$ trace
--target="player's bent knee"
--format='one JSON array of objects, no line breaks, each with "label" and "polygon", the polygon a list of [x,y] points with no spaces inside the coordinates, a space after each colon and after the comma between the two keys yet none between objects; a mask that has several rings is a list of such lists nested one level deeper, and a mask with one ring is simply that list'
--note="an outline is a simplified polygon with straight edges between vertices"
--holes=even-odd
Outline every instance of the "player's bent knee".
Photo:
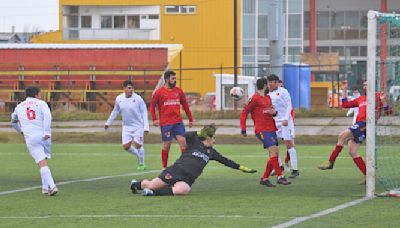
[{"label": "player's bent knee", "polygon": [[47,166],[48,164],[47,165],[47,161],[48,160],[44,159],[38,162],[38,166],[41,168]]}]

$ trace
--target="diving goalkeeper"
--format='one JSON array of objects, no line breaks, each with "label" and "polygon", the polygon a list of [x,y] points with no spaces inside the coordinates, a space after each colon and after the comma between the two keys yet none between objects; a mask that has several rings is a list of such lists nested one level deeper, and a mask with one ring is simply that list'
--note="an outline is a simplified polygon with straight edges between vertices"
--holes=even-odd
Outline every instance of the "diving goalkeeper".
[{"label": "diving goalkeeper", "polygon": [[163,170],[159,176],[150,181],[146,179],[139,181],[133,179],[130,186],[133,193],[137,194],[139,190],[142,190],[142,195],[145,196],[182,195],[187,195],[191,190],[192,185],[201,174],[203,170],[210,160],[214,160],[234,169],[238,169],[246,173],[254,173],[257,171],[246,167],[242,166],[218,153],[213,147],[215,140],[216,127],[213,125],[208,125],[198,132],[187,132],[185,136],[187,144],[187,151],[180,156],[174,164]]}]

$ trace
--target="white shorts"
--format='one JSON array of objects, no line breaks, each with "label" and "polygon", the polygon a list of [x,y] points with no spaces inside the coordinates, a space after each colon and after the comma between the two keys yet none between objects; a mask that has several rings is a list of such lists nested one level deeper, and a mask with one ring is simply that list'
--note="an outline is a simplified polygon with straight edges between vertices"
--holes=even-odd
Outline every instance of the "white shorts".
[{"label": "white shorts", "polygon": [[276,125],[278,129],[276,132],[278,138],[285,140],[294,140],[295,136],[295,131],[293,121],[288,121],[288,126],[284,126],[283,127],[282,122],[278,123],[276,123]]},{"label": "white shorts", "polygon": [[143,129],[129,130],[123,129],[122,132],[122,144],[126,144],[130,142],[135,142],[138,144],[143,145],[144,139],[144,131]]},{"label": "white shorts", "polygon": [[29,151],[31,155],[37,164],[41,161],[45,159],[50,159],[51,157],[51,138],[50,138],[46,140],[43,139],[43,135],[37,135],[33,136],[30,136],[25,138],[26,144]]}]

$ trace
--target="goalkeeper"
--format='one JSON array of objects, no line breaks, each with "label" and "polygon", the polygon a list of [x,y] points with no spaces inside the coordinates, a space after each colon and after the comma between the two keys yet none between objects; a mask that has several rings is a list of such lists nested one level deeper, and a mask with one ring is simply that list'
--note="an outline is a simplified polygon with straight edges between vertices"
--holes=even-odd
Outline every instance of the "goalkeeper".
[{"label": "goalkeeper", "polygon": [[202,130],[198,132],[187,132],[185,136],[187,144],[187,151],[180,156],[174,164],[163,170],[159,176],[150,181],[146,179],[140,181],[132,180],[131,185],[132,193],[138,193],[138,190],[143,190],[141,195],[146,196],[179,195],[187,195],[191,190],[191,186],[201,174],[203,170],[210,160],[214,160],[234,169],[238,169],[246,173],[254,173],[257,171],[246,167],[242,166],[218,153],[213,147],[215,140],[216,127],[213,124],[211,125],[204,126]]}]

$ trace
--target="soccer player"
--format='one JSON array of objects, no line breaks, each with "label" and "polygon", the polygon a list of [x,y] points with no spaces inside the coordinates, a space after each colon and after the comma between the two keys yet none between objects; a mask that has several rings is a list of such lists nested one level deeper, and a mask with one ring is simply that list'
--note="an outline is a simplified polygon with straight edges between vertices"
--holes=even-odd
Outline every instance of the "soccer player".
[{"label": "soccer player", "polygon": [[[347,108],[358,107],[359,111],[356,119],[356,123],[352,127],[345,130],[340,133],[338,139],[337,143],[329,158],[329,160],[322,163],[318,168],[322,170],[333,169],[336,159],[343,148],[344,143],[348,141],[349,154],[353,159],[354,162],[363,174],[365,177],[366,173],[366,167],[365,163],[363,159],[358,153],[359,148],[362,142],[366,136],[366,120],[367,98],[366,96],[367,82],[364,82],[363,87],[365,94],[351,101],[347,100],[347,89],[348,85],[346,80],[344,80],[341,85],[342,89],[342,107]],[[386,114],[390,114],[391,110],[387,103],[386,96],[380,93],[376,93],[375,97],[376,102],[377,120],[383,110]],[[360,183],[365,185],[365,179]]]},{"label": "soccer player", "polygon": [[[189,127],[193,127],[193,119],[185,95],[181,89],[176,86],[176,74],[172,71],[166,71],[164,74],[165,85],[156,90],[152,98],[150,106],[150,110],[152,117],[154,126],[160,126],[163,145],[161,153],[162,159],[162,165],[163,169],[167,168],[169,151],[171,146],[172,140],[174,138],[176,139],[180,147],[181,153],[186,151],[185,129],[180,112],[181,104],[189,120]],[[155,109],[158,105],[159,118],[158,120]]]},{"label": "soccer player", "polygon": [[38,87],[29,87],[25,90],[26,96],[26,100],[18,104],[11,116],[13,128],[24,136],[27,147],[31,155],[40,168],[40,172],[42,183],[42,193],[51,196],[53,196],[59,191],[55,183],[48,165],[47,160],[51,158],[51,126],[52,116],[48,105],[41,99],[40,90]]},{"label": "soccer player", "polygon": [[268,187],[276,187],[269,180],[269,176],[274,168],[278,178],[277,183],[280,184],[286,185],[290,184],[282,174],[278,161],[279,153],[275,122],[273,118],[277,113],[272,106],[271,98],[266,94],[267,84],[267,79],[261,78],[256,81],[257,91],[248,101],[241,114],[240,119],[241,134],[245,137],[247,136],[246,129],[246,120],[249,113],[251,113],[251,116],[254,122],[256,137],[263,143],[264,149],[268,149],[270,159],[268,160],[265,171],[259,183]]},{"label": "soccer player", "polygon": [[213,147],[216,138],[214,137],[216,129],[214,125],[208,125],[198,132],[187,132],[185,136],[188,144],[187,151],[181,155],[179,159],[172,165],[163,170],[159,176],[150,181],[146,179],[139,182],[133,179],[130,186],[132,193],[138,193],[138,190],[142,190],[142,196],[153,196],[176,195],[186,195],[191,191],[191,187],[195,180],[199,177],[210,160],[214,160],[231,168],[240,170],[246,173],[254,173],[257,171],[241,165],[240,165],[217,152]]},{"label": "soccer player", "polygon": [[277,115],[274,117],[276,125],[278,129],[277,133],[277,137],[282,139],[286,147],[289,154],[292,170],[291,174],[288,178],[294,178],[299,176],[298,166],[297,161],[297,153],[294,142],[295,135],[294,122],[292,116],[292,109],[293,111],[290,95],[287,90],[279,85],[279,77],[273,74],[268,77],[268,86],[269,92],[268,94],[271,98],[273,107],[277,111]]},{"label": "soccer player", "polygon": [[148,135],[149,127],[147,109],[146,105],[144,101],[138,94],[134,93],[134,88],[133,83],[129,80],[125,80],[123,84],[124,93],[121,94],[116,97],[115,102],[114,108],[104,126],[106,131],[112,123],[115,118],[120,114],[122,115],[122,145],[125,150],[138,158],[138,164],[137,170],[142,171],[146,169],[145,164],[145,153],[143,144],[144,142],[144,133]]},{"label": "soccer player", "polygon": [[[356,122],[358,112],[359,108],[357,107],[353,107],[351,108],[350,108],[346,114],[346,116],[349,116],[353,114],[353,119],[352,124],[354,125]],[[358,89],[354,89],[353,92],[353,99],[360,97],[360,91],[359,93]]]}]

